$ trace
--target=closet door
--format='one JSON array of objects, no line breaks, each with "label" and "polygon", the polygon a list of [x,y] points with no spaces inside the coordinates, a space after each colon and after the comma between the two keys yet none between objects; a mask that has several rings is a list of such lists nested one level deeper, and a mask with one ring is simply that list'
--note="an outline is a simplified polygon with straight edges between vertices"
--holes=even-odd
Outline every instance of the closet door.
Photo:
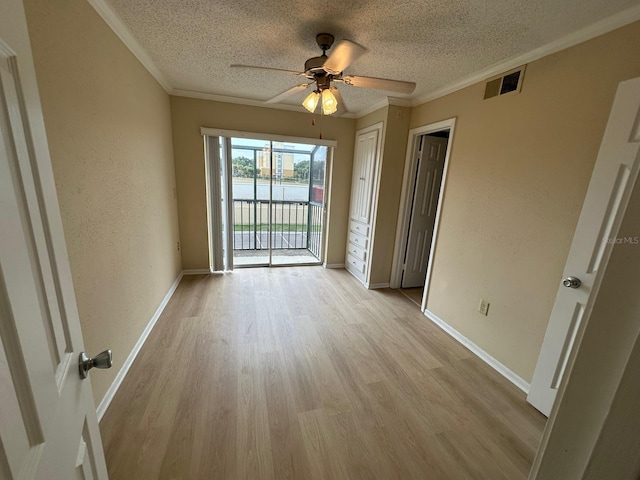
[{"label": "closet door", "polygon": [[352,187],[351,214],[351,218],[364,224],[369,224],[370,220],[375,167],[377,158],[379,135],[379,129],[362,133],[357,136],[356,143]]},{"label": "closet door", "polygon": [[354,159],[348,240],[345,261],[346,268],[367,287],[370,268],[369,259],[375,214],[379,169],[382,122],[357,132]]}]

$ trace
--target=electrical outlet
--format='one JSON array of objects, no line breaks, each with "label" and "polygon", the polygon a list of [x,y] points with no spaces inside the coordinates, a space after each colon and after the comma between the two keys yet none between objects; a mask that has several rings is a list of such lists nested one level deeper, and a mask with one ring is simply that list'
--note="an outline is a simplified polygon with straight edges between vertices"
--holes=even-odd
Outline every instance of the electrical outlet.
[{"label": "electrical outlet", "polygon": [[483,299],[481,299],[480,304],[478,310],[480,313],[486,316],[488,315],[489,304],[490,303]]},{"label": "electrical outlet", "polygon": [[180,243],[178,240],[177,245],[177,251],[180,251]]}]

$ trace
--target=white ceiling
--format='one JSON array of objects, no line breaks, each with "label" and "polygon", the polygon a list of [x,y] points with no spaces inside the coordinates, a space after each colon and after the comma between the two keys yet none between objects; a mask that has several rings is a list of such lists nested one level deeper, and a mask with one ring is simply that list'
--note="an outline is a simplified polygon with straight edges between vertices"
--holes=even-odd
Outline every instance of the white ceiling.
[{"label": "white ceiling", "polygon": [[[306,59],[321,53],[314,40],[318,32],[332,32],[337,40],[349,39],[369,49],[344,73],[412,81],[418,83],[415,92],[407,96],[339,84],[346,106],[357,115],[385,101],[388,95],[401,98],[414,105],[441,93],[500,72],[500,68],[526,61],[639,18],[639,0],[353,0],[349,1],[319,0],[314,2],[299,0],[90,0],[99,12],[109,11],[112,24],[122,22],[120,34],[170,92],[178,94],[218,96],[227,101],[251,103],[264,101],[301,82],[299,77],[282,73],[229,68],[237,63],[302,71]],[[287,99],[287,103],[302,111],[303,91]]]}]

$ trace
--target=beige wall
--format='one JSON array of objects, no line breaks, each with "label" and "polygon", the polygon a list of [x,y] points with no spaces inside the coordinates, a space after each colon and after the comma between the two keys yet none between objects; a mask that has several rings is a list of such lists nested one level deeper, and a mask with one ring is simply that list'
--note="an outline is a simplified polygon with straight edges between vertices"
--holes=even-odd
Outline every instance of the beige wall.
[{"label": "beige wall", "polygon": [[107,348],[113,349],[114,366],[111,370],[93,373],[91,378],[96,404],[101,400],[137,340],[180,271],[180,258],[177,250],[178,232],[177,209],[173,191],[175,186],[169,97],[85,0],[26,0],[25,5],[65,235],[86,349],[90,355]]},{"label": "beige wall", "polygon": [[325,117],[312,126],[313,115],[303,113],[172,96],[171,104],[178,199],[183,268],[188,269],[203,269],[209,266],[208,252],[204,155],[203,138],[200,133],[200,127],[220,128],[242,131],[313,138],[318,138],[321,131],[323,139],[337,140],[338,145],[334,152],[331,179],[331,199],[328,216],[328,230],[329,242],[327,253],[327,264],[344,264],[354,143],[355,119]]},{"label": "beige wall", "polygon": [[[387,116],[388,116],[389,106],[386,106],[357,119],[356,125],[356,129],[360,130],[381,122],[386,126]],[[384,125],[383,127],[383,135],[384,133]]]},{"label": "beige wall", "polygon": [[366,128],[377,123],[383,122],[381,161],[381,174],[376,212],[376,223],[372,229],[371,270],[369,284],[373,286],[382,285],[388,285],[390,278],[395,240],[396,228],[401,192],[411,109],[407,107],[389,105],[368,114],[358,119],[356,126],[357,130]]},{"label": "beige wall", "polygon": [[376,223],[374,230],[374,237],[372,246],[370,284],[388,284],[391,272],[398,214],[399,208],[410,119],[410,108],[390,105],[385,123],[381,176],[378,199]]},{"label": "beige wall", "polygon": [[[640,64],[637,60],[640,43],[640,22],[528,64],[521,94],[483,100],[483,84],[478,84],[413,109],[410,124],[412,128],[457,116],[432,278],[427,308],[526,380],[531,379],[566,258],[617,85],[620,81],[640,75]],[[488,317],[481,316],[477,311],[481,297],[491,303]]]}]

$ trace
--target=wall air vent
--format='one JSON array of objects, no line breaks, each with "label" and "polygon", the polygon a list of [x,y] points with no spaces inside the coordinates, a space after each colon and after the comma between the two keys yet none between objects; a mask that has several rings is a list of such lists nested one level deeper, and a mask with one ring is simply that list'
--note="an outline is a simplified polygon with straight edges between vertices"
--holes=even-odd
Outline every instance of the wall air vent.
[{"label": "wall air vent", "polygon": [[526,65],[522,66],[504,73],[487,81],[485,88],[484,100],[492,97],[505,95],[511,93],[519,93],[520,91],[524,75]]}]

